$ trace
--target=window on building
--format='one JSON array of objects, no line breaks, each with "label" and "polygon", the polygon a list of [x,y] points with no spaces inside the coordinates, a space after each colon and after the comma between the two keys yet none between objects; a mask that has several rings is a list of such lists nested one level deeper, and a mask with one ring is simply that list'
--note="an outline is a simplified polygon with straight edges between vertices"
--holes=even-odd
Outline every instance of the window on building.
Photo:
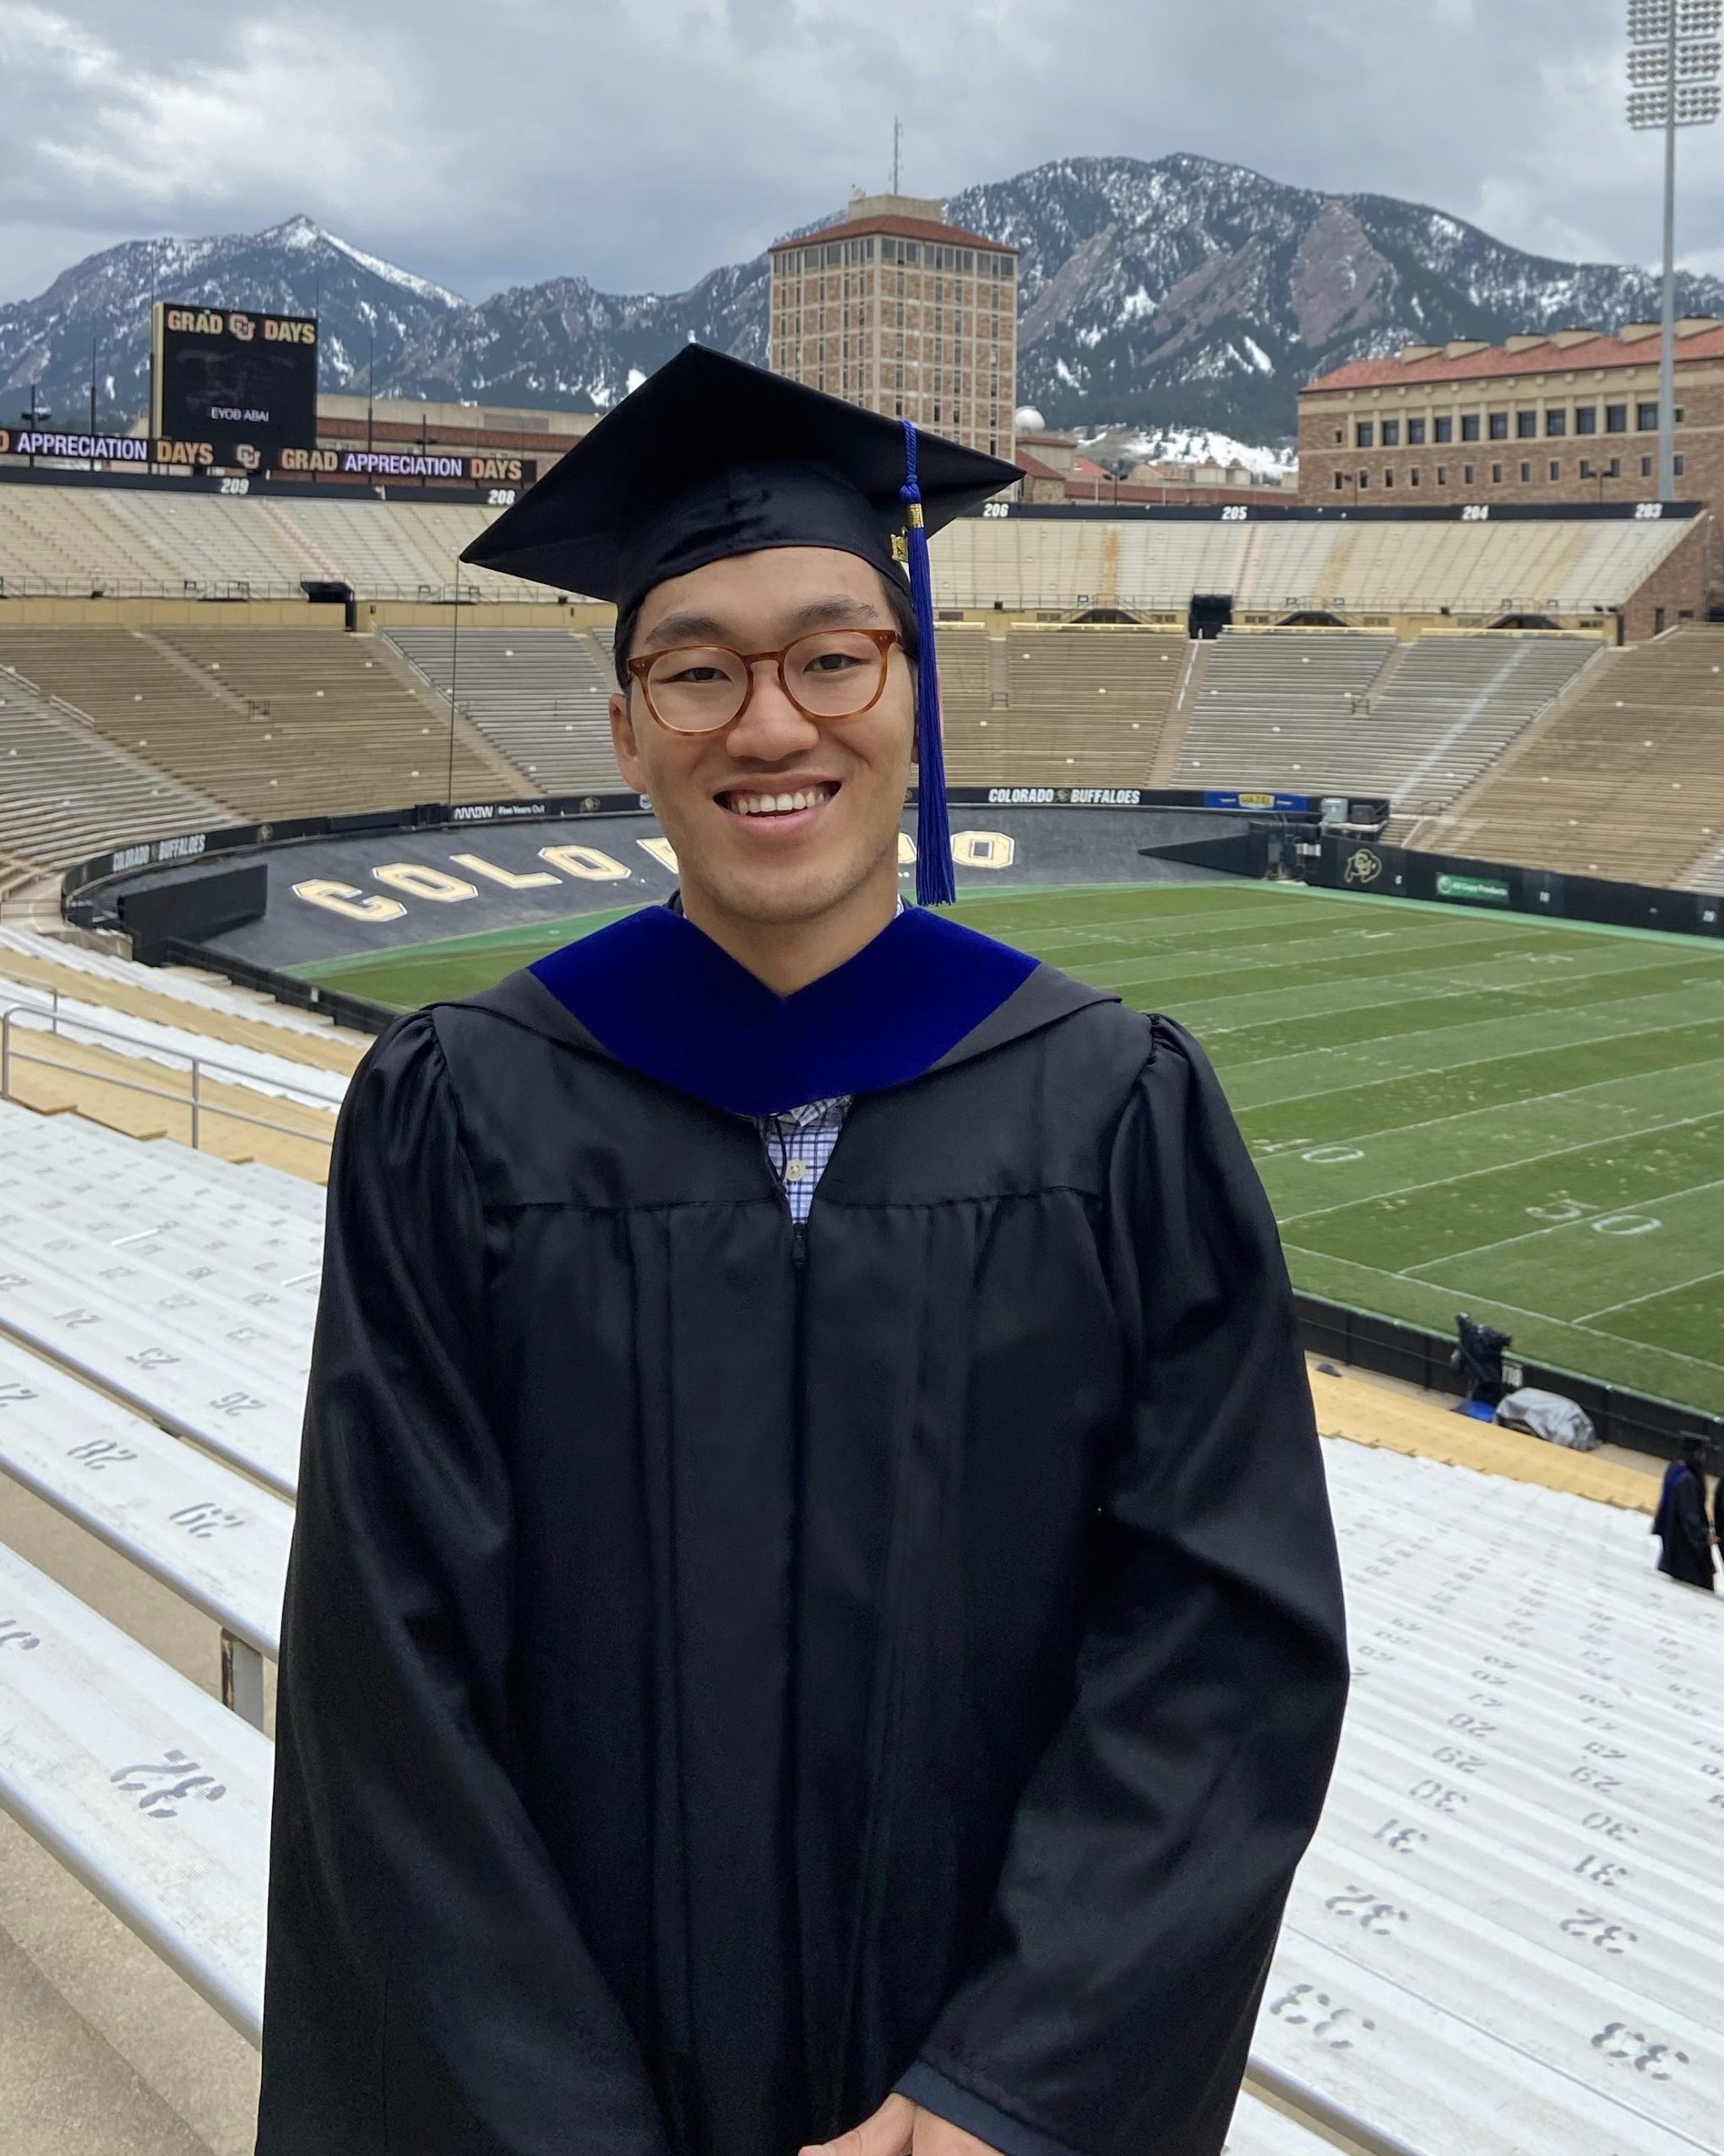
[{"label": "window on building", "polygon": [[1462,414],[1461,418],[1461,438],[1463,442],[1477,442],[1481,437],[1480,415],[1475,412]]},{"label": "window on building", "polygon": [[1649,478],[1652,476],[1653,459],[1650,455],[1642,455],[1640,460],[1640,474],[1641,478]]},{"label": "window on building", "polygon": [[1520,478],[1521,484],[1527,484],[1531,482],[1531,467],[1530,462],[1522,461],[1519,466]]},{"label": "window on building", "polygon": [[1475,483],[1476,467],[1470,463],[1463,466],[1463,484],[1469,486]]},{"label": "window on building", "polygon": [[1336,446],[1341,446],[1344,443],[1344,429],[1335,429],[1334,437]]},{"label": "window on building", "polygon": [[1581,459],[1579,466],[1579,475],[1582,481],[1591,479],[1595,475],[1592,464],[1590,459]]},{"label": "window on building", "polygon": [[1384,419],[1382,424],[1382,443],[1384,448],[1399,446],[1400,437],[1400,421],[1395,419]]},{"label": "window on building", "polygon": [[1576,405],[1574,411],[1574,432],[1579,435],[1594,435],[1597,430],[1597,406],[1591,405]]},{"label": "window on building", "polygon": [[1369,473],[1362,470],[1357,475],[1357,491],[1361,492],[1368,490],[1369,481]]},{"label": "window on building", "polygon": [[1613,456],[1609,461],[1607,475],[1611,478],[1619,478],[1622,475],[1621,458]]},{"label": "window on building", "polygon": [[1553,482],[1560,481],[1562,475],[1562,466],[1559,460],[1553,459],[1548,463],[1548,479]]},{"label": "window on building", "polygon": [[1412,488],[1420,486],[1422,480],[1421,467],[1411,467],[1409,473],[1409,484]]},{"label": "window on building", "polygon": [[1374,445],[1374,422],[1362,421],[1356,423],[1355,437],[1355,447],[1360,448],[1372,448]]},{"label": "window on building", "polygon": [[1395,483],[1395,473],[1392,469],[1385,470],[1383,475],[1383,484],[1385,490],[1392,489]]},{"label": "window on building", "polygon": [[1509,414],[1505,411],[1493,411],[1488,415],[1488,434],[1491,440],[1506,440],[1509,437]]},{"label": "window on building", "polygon": [[1409,446],[1417,446],[1424,444],[1427,439],[1427,421],[1422,417],[1409,416],[1406,424],[1406,437]]},{"label": "window on building", "polygon": [[1676,453],[1673,459],[1674,475],[1679,477],[1685,475],[1685,459],[1683,453]]},{"label": "window on building", "polygon": [[1567,434],[1567,415],[1564,410],[1558,409],[1548,409],[1545,415],[1545,432],[1547,437],[1558,437]]},{"label": "window on building", "polygon": [[1618,434],[1628,432],[1628,405],[1624,403],[1607,404],[1605,409],[1606,432]]},{"label": "window on building", "polygon": [[1436,469],[1436,485],[1440,487],[1446,486],[1448,481],[1448,467],[1439,464]]},{"label": "window on building", "polygon": [[1454,422],[1452,415],[1438,415],[1433,421],[1433,437],[1435,443],[1441,444],[1451,442],[1454,438]]},{"label": "window on building", "polygon": [[1493,463],[1490,468],[1492,485],[1498,485],[1502,484],[1504,467],[1500,463]]},{"label": "window on building", "polygon": [[1657,402],[1642,400],[1636,404],[1636,426],[1638,431],[1656,431],[1659,424],[1659,407]]},{"label": "window on building", "polygon": [[1524,439],[1536,438],[1538,432],[1538,415],[1536,410],[1520,410],[1515,413],[1515,438]]},{"label": "window on building", "polygon": [[1334,491],[1344,491],[1346,482],[1346,475],[1337,470],[1334,475]]}]

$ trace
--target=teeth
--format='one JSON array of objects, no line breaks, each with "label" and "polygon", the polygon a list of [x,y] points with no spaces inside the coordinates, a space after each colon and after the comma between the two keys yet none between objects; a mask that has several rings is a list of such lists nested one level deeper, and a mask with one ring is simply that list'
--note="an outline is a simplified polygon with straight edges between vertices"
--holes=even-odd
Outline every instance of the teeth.
[{"label": "teeth", "polygon": [[803,790],[754,796],[737,795],[731,796],[731,805],[735,812],[748,816],[794,812],[822,804],[830,798],[832,790],[829,785]]}]

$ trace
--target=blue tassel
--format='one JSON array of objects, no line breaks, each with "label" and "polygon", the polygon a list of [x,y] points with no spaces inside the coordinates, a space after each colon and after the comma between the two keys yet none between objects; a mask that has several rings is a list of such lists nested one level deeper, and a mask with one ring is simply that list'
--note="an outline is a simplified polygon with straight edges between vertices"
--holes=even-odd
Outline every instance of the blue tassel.
[{"label": "blue tassel", "polygon": [[909,582],[920,647],[916,677],[916,742],[918,768],[916,899],[923,906],[952,904],[956,896],[949,819],[938,691],[931,573],[916,465],[916,433],[912,421],[902,420],[906,443],[906,477],[900,492],[906,513]]}]

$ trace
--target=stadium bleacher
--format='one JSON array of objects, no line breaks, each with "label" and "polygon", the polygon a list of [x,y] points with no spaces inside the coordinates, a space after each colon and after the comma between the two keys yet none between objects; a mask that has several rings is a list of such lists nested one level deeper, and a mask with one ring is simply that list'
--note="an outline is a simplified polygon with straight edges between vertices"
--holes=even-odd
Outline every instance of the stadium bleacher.
[{"label": "stadium bleacher", "polygon": [[[104,626],[14,625],[0,618],[0,660],[48,695],[61,697],[85,715],[92,730],[126,757],[145,760],[221,808],[221,821],[336,812],[443,796],[449,776],[449,714],[393,671],[373,639],[309,628],[166,627],[159,632]],[[454,800],[524,796],[538,790],[491,744],[460,724],[454,748]],[[211,820],[209,808],[179,817],[178,828],[196,828]],[[106,824],[102,834],[112,843],[129,837],[123,823]]]},{"label": "stadium bleacher", "polygon": [[608,698],[614,685],[607,659],[588,638],[561,627],[489,629],[469,622],[460,629],[458,647],[453,628],[398,628],[388,632],[388,639],[440,698],[454,692],[460,707],[536,786],[550,794],[623,790],[608,725]]},{"label": "stadium bleacher", "polygon": [[27,882],[46,870],[99,850],[120,834],[142,839],[199,828],[223,816],[221,805],[107,741],[85,720],[55,705],[34,682],[18,671],[0,670],[0,892]]},{"label": "stadium bleacher", "polygon": [[[1687,520],[1590,519],[1558,516],[1471,522],[1354,519],[1224,521],[1135,516],[963,518],[941,532],[931,548],[938,606],[1067,615],[1099,606],[1183,616],[1194,593],[1227,594],[1237,609],[1262,614],[1328,608],[1341,614],[1600,613],[1627,601],[1691,528]],[[170,486],[150,488],[0,487],[0,592],[8,595],[298,597],[306,578],[345,581],[361,598],[407,600],[452,596],[456,586],[476,600],[555,599],[550,589],[457,565],[457,556],[498,512],[484,504],[421,501],[399,489],[386,501],[321,500],[302,496],[230,497]]]},{"label": "stadium bleacher", "polygon": [[963,519],[945,528],[931,547],[937,603],[943,607],[1071,611],[1089,606],[1183,616],[1194,593],[1227,595],[1237,612],[1497,616],[1517,611],[1591,615],[1620,605],[1650,577],[1691,528],[1685,521],[1551,518],[1468,522],[1337,518],[1331,520],[1187,521],[1155,519]]},{"label": "stadium bleacher", "polygon": [[1392,636],[1347,631],[1287,630],[1243,634],[1229,633],[1204,647],[1191,687],[1188,722],[1177,758],[1177,782],[1193,785],[1318,790],[1325,783],[1358,784],[1344,777],[1367,722],[1363,708],[1385,665],[1400,649]]},{"label": "stadium bleacher", "polygon": [[1641,883],[1721,888],[1716,872],[1724,841],[1724,635],[1699,627],[1681,629],[1603,656],[1544,727],[1530,727],[1517,747],[1454,804],[1449,815],[1421,834],[1419,843],[1433,850]]},{"label": "stadium bleacher", "polygon": [[975,783],[1145,785],[1178,692],[1189,647],[1183,638],[1110,627],[1058,628],[1018,623],[1003,638],[971,626],[943,627],[938,643],[949,770],[954,779]]},{"label": "stadium bleacher", "polygon": [[1189,724],[1180,750],[1177,771],[1190,782],[1383,794],[1405,815],[1433,813],[1475,779],[1602,649],[1591,638],[1565,635],[1427,633],[1406,646],[1362,633],[1312,630],[1226,634],[1204,649],[1193,687]]},{"label": "stadium bleacher", "polygon": [[[1724,1612],[1651,1573],[1643,1514],[1332,1440],[1324,1447],[1349,1583],[1357,1688],[1332,1800],[1295,1890],[1256,2036],[1254,2088],[1228,2146],[1239,2156],[1312,2156],[1322,2142],[1261,2098],[1368,2124],[1376,2137],[1340,2144],[1435,2156],[1560,2156],[1589,2145],[1659,2156],[1704,2145],[1719,2018],[1706,1974],[1724,1955],[1724,1894],[1711,1883],[1706,1702],[1724,1676]],[[0,1429],[0,1467],[162,1580],[260,1659],[275,1644],[296,1427],[215,1429],[224,1400],[302,1384],[318,1225],[305,1207],[280,1203],[286,1180],[0,1105],[0,1139],[23,1170],[0,1226],[6,1279],[57,1266],[96,1322],[31,1333],[14,1290],[0,1291],[0,1380],[30,1411]],[[258,1692],[231,1686],[231,1714],[12,1552],[0,1551],[0,1590],[9,1622],[41,1646],[0,1665],[0,1799],[238,2028],[255,2036],[260,2005],[268,1745],[242,1719]],[[146,1340],[193,1365],[194,1385],[134,1373],[129,1399],[116,1377]],[[222,1395],[197,1419],[184,1402],[218,1385]]]}]

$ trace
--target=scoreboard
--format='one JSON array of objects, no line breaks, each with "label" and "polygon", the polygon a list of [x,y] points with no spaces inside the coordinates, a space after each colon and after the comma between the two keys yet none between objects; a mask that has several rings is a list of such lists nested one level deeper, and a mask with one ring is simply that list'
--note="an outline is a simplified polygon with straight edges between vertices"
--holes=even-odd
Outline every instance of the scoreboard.
[{"label": "scoreboard", "polygon": [[319,328],[312,318],[158,302],[153,318],[150,434],[170,441],[206,446],[209,462],[254,474],[263,471],[289,449],[310,449],[316,444]]}]

